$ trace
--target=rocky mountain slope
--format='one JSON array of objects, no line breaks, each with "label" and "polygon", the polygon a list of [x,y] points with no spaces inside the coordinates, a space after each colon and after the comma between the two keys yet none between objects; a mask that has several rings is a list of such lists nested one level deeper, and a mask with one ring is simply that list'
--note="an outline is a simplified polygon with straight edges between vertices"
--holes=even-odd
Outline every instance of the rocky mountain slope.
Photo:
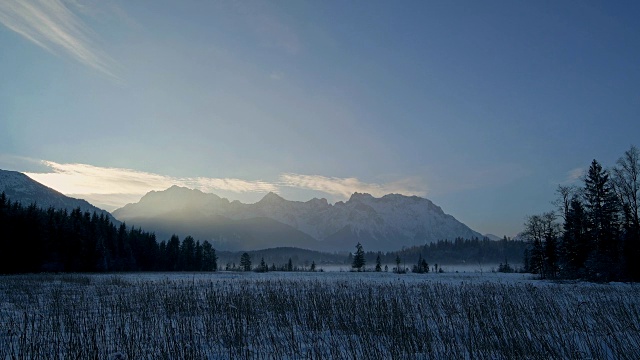
[{"label": "rocky mountain slope", "polygon": [[87,211],[91,213],[96,212],[99,214],[104,214],[113,221],[115,220],[110,213],[94,206],[84,200],[68,197],[30,178],[23,173],[12,171],[0,170],[0,193],[4,192],[8,199],[12,201],[17,201],[26,206],[35,203],[38,207],[46,209],[50,207],[58,209],[67,209],[69,212],[79,207],[83,212]]},{"label": "rocky mountain slope", "polygon": [[[112,212],[117,219],[142,226],[149,230],[164,228],[167,224],[193,222],[182,236],[198,233],[201,240],[209,240],[229,248],[248,248],[242,244],[243,238],[240,234],[248,222],[254,222],[258,219],[270,219],[275,221],[252,234],[251,246],[259,244],[257,248],[266,248],[276,246],[271,243],[276,238],[280,239],[280,246],[293,246],[330,251],[351,250],[357,242],[361,242],[367,251],[391,251],[444,239],[452,240],[457,237],[470,238],[482,236],[448,214],[429,200],[415,196],[391,194],[376,198],[368,194],[354,193],[348,201],[329,204],[326,199],[314,199],[304,202],[286,200],[274,193],[269,193],[256,204],[245,204],[195,190],[174,186],[166,190],[148,193],[137,203],[127,205]],[[277,227],[276,223],[286,225]],[[199,219],[195,224],[192,219]],[[276,228],[280,231],[269,230]]]}]

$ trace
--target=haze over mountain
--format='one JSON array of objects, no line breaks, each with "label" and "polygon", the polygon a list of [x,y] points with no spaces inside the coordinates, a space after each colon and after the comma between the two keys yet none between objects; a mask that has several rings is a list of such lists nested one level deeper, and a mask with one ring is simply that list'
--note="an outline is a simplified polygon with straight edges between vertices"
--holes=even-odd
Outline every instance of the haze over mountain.
[{"label": "haze over mountain", "polygon": [[12,201],[17,201],[26,206],[36,203],[38,207],[46,209],[50,207],[58,209],[65,209],[69,211],[79,208],[84,212],[103,214],[113,221],[117,222],[110,213],[91,204],[85,200],[69,197],[38,182],[19,172],[3,170],[0,169],[0,193],[4,192],[8,199]]},{"label": "haze over mountain", "polygon": [[420,197],[391,194],[376,198],[368,194],[354,193],[348,201],[329,204],[326,199],[314,199],[304,202],[286,200],[274,193],[270,193],[255,204],[246,204],[220,197],[216,195],[182,187],[174,186],[166,190],[149,192],[137,203],[127,205],[114,211],[113,215],[118,219],[155,232],[161,238],[176,233],[182,236],[191,235],[202,240],[209,240],[222,249],[255,249],[279,246],[291,246],[329,251],[351,250],[358,241],[369,251],[390,251],[444,239],[483,237],[480,233],[474,231],[428,200]]}]

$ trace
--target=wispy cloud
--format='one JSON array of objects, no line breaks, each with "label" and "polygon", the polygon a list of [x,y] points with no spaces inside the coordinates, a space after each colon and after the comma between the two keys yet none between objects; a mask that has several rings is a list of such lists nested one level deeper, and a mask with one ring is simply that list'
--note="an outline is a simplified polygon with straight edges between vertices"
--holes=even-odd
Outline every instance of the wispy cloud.
[{"label": "wispy cloud", "polygon": [[129,169],[100,167],[84,164],[63,164],[50,161],[41,162],[51,170],[47,172],[29,172],[25,174],[35,180],[66,194],[127,194],[130,198],[134,194],[144,194],[153,190],[157,191],[164,190],[173,185],[183,186],[207,192],[222,190],[240,193],[247,192],[260,192],[277,191],[277,186],[263,181],[251,181],[229,178],[208,178],[202,177],[186,178],[173,177]]},{"label": "wispy cloud", "polygon": [[281,181],[284,186],[294,187],[319,191],[342,197],[347,198],[355,192],[368,193],[377,197],[383,196],[390,193],[394,193],[406,195],[413,195],[424,196],[426,193],[424,186],[414,179],[407,179],[395,182],[385,184],[367,183],[363,182],[356,178],[345,178],[329,177],[318,175],[304,175],[287,173],[280,176]]},{"label": "wispy cloud", "polygon": [[281,72],[274,71],[270,73],[269,77],[273,80],[281,80],[283,77],[283,73]]},{"label": "wispy cloud", "polygon": [[73,2],[65,2],[58,0],[1,0],[0,5],[0,23],[41,47],[54,54],[65,53],[81,63],[97,70],[119,81],[113,70],[114,63],[108,56],[100,51],[92,39],[93,35],[91,30],[74,12],[80,8],[73,9]]},{"label": "wispy cloud", "polygon": [[356,178],[341,178],[316,175],[305,175],[288,173],[280,175],[279,181],[273,182],[258,180],[247,180],[231,178],[187,177],[175,177],[123,168],[100,167],[86,164],[69,163],[65,164],[51,161],[41,160],[38,169],[24,174],[35,180],[62,193],[78,198],[82,198],[105,209],[111,210],[139,200],[143,195],[151,191],[161,191],[176,185],[211,193],[237,194],[241,196],[271,192],[281,193],[286,187],[318,191],[346,200],[355,192],[368,193],[379,198],[390,193],[424,196],[427,191],[420,179],[409,178],[398,181],[380,184],[363,182]]},{"label": "wispy cloud", "polygon": [[570,170],[567,173],[564,181],[562,182],[565,184],[571,184],[583,179],[585,174],[586,174],[586,169],[582,167],[578,167]]}]

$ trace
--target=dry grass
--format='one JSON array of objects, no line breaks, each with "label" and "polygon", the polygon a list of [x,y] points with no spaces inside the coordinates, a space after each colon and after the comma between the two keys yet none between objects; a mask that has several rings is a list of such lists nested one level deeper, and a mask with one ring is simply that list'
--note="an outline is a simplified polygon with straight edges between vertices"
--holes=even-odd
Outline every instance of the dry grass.
[{"label": "dry grass", "polygon": [[318,274],[318,279],[266,278],[188,280],[133,280],[119,276],[103,277],[84,275],[0,276],[0,359],[107,359],[118,354],[135,359],[432,359],[640,359],[640,288],[626,285],[609,286],[576,284],[539,286],[522,283],[503,284],[490,282],[457,284],[434,282],[389,283],[361,280],[355,274],[353,281],[331,280],[331,275]]}]

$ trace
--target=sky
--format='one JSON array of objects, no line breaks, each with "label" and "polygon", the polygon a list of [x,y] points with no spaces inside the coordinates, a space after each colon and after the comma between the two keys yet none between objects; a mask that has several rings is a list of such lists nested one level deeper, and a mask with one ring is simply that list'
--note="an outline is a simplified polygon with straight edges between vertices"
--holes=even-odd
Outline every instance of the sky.
[{"label": "sky", "polygon": [[109,211],[139,199],[145,192],[181,185],[251,204],[272,190],[288,200],[306,201],[316,196],[334,202],[347,200],[352,192],[366,192],[378,197],[391,192],[425,197],[478,232],[512,236],[520,232],[527,216],[551,210],[558,184],[580,184],[582,174],[594,158],[608,168],[632,145],[640,146],[640,3],[636,1],[375,1],[286,1],[196,1],[2,0],[0,4],[0,169],[19,171],[67,195],[83,198]]}]

